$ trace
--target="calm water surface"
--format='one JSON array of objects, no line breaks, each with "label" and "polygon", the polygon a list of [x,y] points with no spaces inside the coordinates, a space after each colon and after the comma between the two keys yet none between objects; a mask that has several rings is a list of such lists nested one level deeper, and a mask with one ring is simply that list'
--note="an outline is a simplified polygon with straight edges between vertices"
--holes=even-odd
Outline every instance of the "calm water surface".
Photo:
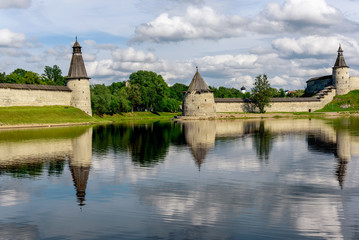
[{"label": "calm water surface", "polygon": [[355,119],[325,120],[312,119],[274,119],[270,120],[202,121],[198,122],[131,124],[85,127],[0,131],[0,239],[359,239],[359,121]]}]

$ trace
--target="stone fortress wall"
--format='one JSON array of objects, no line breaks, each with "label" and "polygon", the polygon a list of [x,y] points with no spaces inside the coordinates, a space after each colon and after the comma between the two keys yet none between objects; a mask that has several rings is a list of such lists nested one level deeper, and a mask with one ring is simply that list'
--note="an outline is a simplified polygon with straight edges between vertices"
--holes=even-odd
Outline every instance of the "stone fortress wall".
[{"label": "stone fortress wall", "polygon": [[[322,108],[333,100],[336,95],[343,95],[353,90],[359,89],[359,76],[354,77],[349,75],[349,68],[346,64],[341,46],[339,46],[337,59],[332,69],[332,75],[328,75],[309,79],[307,82],[306,94],[314,97],[288,98],[273,98],[270,102],[270,106],[265,109],[268,112],[310,112],[318,110]],[[197,101],[190,95],[195,93],[198,95],[204,92],[208,94],[213,94],[198,72],[198,68],[189,88],[184,97],[183,114],[184,118],[197,117],[206,117],[208,118],[213,116],[213,108],[217,113],[258,112],[254,105],[249,99],[231,98],[220,98],[214,99],[215,104],[212,108],[209,104],[203,105],[203,97]],[[192,87],[197,85],[197,88]]]},{"label": "stone fortress wall", "polygon": [[73,46],[73,53],[69,70],[67,86],[40,85],[0,83],[0,107],[23,106],[72,106],[80,109],[90,116],[92,115],[90,93],[89,78],[87,75],[82,55],[81,48],[77,40]]},{"label": "stone fortress wall", "polygon": [[[309,112],[321,109],[327,104],[331,102],[336,94],[336,89],[332,89],[320,98],[275,98],[271,100],[269,107],[265,107],[267,112]],[[217,112],[221,113],[236,112],[254,112],[257,110],[252,108],[251,103],[242,99],[215,99],[215,105]]]},{"label": "stone fortress wall", "polygon": [[47,86],[52,87],[47,89],[41,88],[46,86],[38,85],[31,85],[32,88],[28,88],[25,84],[23,88],[18,87],[21,84],[0,84],[0,107],[23,106],[50,106],[54,105],[67,106],[71,106],[71,97],[72,93],[71,90],[65,87],[62,89],[53,88],[54,86]]}]

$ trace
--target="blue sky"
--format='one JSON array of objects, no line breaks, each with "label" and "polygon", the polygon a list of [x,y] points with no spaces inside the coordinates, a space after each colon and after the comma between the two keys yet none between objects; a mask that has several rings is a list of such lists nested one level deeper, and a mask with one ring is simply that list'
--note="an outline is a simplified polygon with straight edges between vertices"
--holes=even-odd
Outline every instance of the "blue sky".
[{"label": "blue sky", "polygon": [[150,70],[162,75],[168,84],[180,83],[189,84],[194,74],[197,64],[203,77],[209,85],[241,88],[242,84],[250,89],[254,81],[254,76],[266,73],[273,87],[289,89],[302,89],[309,78],[329,74],[336,58],[338,45],[342,44],[347,64],[351,67],[350,75],[359,75],[359,0],[232,0],[215,1],[211,0],[101,0],[0,0],[0,72],[9,73],[18,68],[34,71],[41,74],[45,66],[59,65],[65,75],[68,71],[75,35],[81,44],[88,73],[92,84],[99,83],[111,84],[111,82],[127,80],[130,74],[138,70]]}]

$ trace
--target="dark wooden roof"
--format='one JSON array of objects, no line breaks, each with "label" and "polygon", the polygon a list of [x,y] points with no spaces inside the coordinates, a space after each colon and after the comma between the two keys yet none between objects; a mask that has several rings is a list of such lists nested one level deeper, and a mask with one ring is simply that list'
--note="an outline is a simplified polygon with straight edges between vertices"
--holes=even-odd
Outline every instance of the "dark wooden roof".
[{"label": "dark wooden roof", "polygon": [[81,79],[79,78],[86,79],[90,79],[87,75],[87,74],[81,51],[81,47],[77,40],[73,46],[73,53],[71,61],[67,79]]},{"label": "dark wooden roof", "polygon": [[326,76],[315,77],[311,78],[305,82],[308,82],[306,83],[313,81],[321,80],[328,79],[332,79],[332,75],[324,75]]},{"label": "dark wooden roof", "polygon": [[187,91],[188,92],[196,91],[201,92],[212,92],[209,88],[208,86],[198,71],[198,67],[197,70],[191,82]]},{"label": "dark wooden roof", "polygon": [[343,54],[343,51],[340,44],[338,51],[338,55],[336,61],[334,65],[334,68],[341,67],[349,67],[346,64]]},{"label": "dark wooden roof", "polygon": [[16,84],[4,83],[0,83],[0,88],[10,89],[14,89],[31,90],[36,90],[55,91],[64,91],[71,92],[72,90],[66,86],[45,85],[40,85],[22,84]]},{"label": "dark wooden roof", "polygon": [[[307,98],[302,97],[304,98],[272,98],[271,97],[270,102],[313,102],[320,101],[319,99],[307,97]],[[246,99],[240,98],[216,98],[214,99],[215,103],[248,103],[253,102],[249,99],[245,98]]]}]

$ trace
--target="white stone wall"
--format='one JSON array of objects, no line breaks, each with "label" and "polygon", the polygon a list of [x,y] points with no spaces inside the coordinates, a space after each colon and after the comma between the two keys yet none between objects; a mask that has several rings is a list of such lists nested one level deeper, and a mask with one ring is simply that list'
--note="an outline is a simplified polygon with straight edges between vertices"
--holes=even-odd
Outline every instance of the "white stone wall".
[{"label": "white stone wall", "polygon": [[71,105],[72,106],[80,109],[89,115],[92,115],[91,104],[91,98],[90,93],[89,80],[87,79],[70,79],[67,84],[68,87],[72,90]]},{"label": "white stone wall", "polygon": [[49,106],[56,105],[71,106],[71,92],[61,91],[54,91],[36,90],[10,89],[0,88],[0,107],[21,106]]},{"label": "white stone wall", "polygon": [[350,79],[350,88],[351,92],[353,90],[358,90],[359,88],[359,76],[351,76]]},{"label": "white stone wall", "polygon": [[[327,94],[324,98],[319,101],[309,101],[287,102],[271,102],[270,105],[272,106],[264,108],[268,112],[308,112],[309,110],[313,111],[318,110],[322,108],[327,104],[332,101],[336,94],[336,90],[334,89]],[[218,102],[214,105],[216,105],[216,109],[218,113],[223,112],[259,112],[252,108],[250,103],[238,102]]]}]

